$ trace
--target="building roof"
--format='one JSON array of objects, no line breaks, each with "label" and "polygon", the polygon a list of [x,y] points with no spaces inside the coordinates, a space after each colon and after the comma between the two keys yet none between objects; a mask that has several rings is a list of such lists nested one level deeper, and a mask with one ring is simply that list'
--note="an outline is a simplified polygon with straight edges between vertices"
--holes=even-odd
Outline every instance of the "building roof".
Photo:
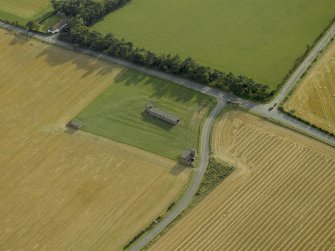
[{"label": "building roof", "polygon": [[195,150],[193,149],[188,149],[186,150],[182,153],[180,157],[183,159],[189,159],[190,157],[193,158],[195,157]]},{"label": "building roof", "polygon": [[171,114],[154,107],[150,107],[149,109],[151,113],[153,113],[159,115],[164,118],[169,120],[172,121],[178,122],[179,120],[179,118]]},{"label": "building roof", "polygon": [[81,121],[77,120],[73,120],[69,122],[69,125],[72,127],[80,128],[82,125]]},{"label": "building roof", "polygon": [[53,27],[49,30],[60,30],[64,27],[69,23],[70,19],[66,17],[65,17],[60,20],[60,21],[53,25]]}]

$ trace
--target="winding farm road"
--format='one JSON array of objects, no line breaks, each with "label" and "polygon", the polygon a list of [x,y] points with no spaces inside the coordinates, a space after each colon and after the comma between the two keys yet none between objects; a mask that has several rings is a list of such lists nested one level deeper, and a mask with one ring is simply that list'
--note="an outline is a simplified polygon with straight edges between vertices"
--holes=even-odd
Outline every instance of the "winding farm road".
[{"label": "winding farm road", "polygon": [[214,109],[213,109],[205,123],[202,131],[201,138],[201,143],[199,155],[200,155],[198,167],[194,171],[192,179],[183,196],[179,202],[167,216],[161,221],[147,234],[130,249],[131,251],[140,250],[148,244],[152,240],[161,232],[180,214],[185,210],[192,200],[200,185],[203,176],[205,172],[208,165],[209,158],[210,152],[209,142],[211,131],[212,126],[214,121],[216,117],[224,107],[225,103],[220,100]]},{"label": "winding farm road", "polygon": [[[320,131],[280,112],[276,107],[270,111],[268,109],[276,103],[280,104],[290,92],[318,55],[327,45],[331,39],[335,34],[335,23],[320,40],[302,63],[292,75],[272,102],[268,104],[260,104],[234,96],[234,95],[225,93],[217,89],[209,87],[171,75],[143,67],[118,59],[102,54],[83,49],[78,49],[77,51],[84,54],[97,57],[115,64],[136,70],[149,75],[173,82],[183,86],[206,94],[216,98],[218,102],[206,121],[201,136],[200,155],[199,166],[194,170],[194,174],[190,183],[182,198],[169,214],[137,242],[130,250],[134,251],[140,250],[144,247],[169,225],[190,203],[200,184],[208,164],[210,151],[209,147],[210,135],[211,129],[215,118],[225,106],[227,100],[229,99],[235,102],[239,102],[241,106],[248,109],[253,113],[277,123],[284,125],[330,145],[335,146],[335,137]],[[73,50],[73,46],[64,42],[57,40],[57,36],[46,36],[30,32],[12,25],[0,22],[0,27],[21,33],[27,36],[35,38],[44,42],[59,46],[69,50]]]}]

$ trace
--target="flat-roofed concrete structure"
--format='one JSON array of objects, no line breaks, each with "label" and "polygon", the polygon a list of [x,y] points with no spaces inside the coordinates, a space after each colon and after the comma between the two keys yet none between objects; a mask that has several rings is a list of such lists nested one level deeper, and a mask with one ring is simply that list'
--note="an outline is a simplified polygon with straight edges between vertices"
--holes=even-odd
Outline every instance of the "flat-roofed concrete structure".
[{"label": "flat-roofed concrete structure", "polygon": [[171,124],[176,125],[180,122],[180,119],[177,117],[171,114],[161,110],[153,106],[153,104],[148,104],[146,108],[146,112],[151,116],[155,118],[163,120]]},{"label": "flat-roofed concrete structure", "polygon": [[186,165],[191,166],[192,164],[195,160],[196,153],[195,149],[188,149],[186,150],[181,154],[179,159],[181,163],[185,164]]},{"label": "flat-roofed concrete structure", "polygon": [[82,124],[79,120],[71,120],[71,121],[67,123],[67,127],[69,127],[73,129],[79,130],[81,128]]}]

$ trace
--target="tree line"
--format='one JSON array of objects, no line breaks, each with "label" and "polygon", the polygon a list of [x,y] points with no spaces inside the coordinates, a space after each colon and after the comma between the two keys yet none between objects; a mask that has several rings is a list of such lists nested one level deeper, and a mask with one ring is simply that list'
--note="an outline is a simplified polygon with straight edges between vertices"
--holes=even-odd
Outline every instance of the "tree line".
[{"label": "tree line", "polygon": [[270,92],[268,85],[256,82],[251,79],[241,75],[236,76],[232,73],[225,73],[221,71],[200,65],[191,58],[182,59],[177,55],[166,54],[158,55],[144,48],[135,47],[131,42],[116,38],[111,32],[105,35],[91,30],[87,27],[98,20],[103,16],[119,7],[130,0],[51,0],[55,9],[64,12],[66,15],[74,17],[72,21],[61,33],[59,38],[64,41],[100,52],[116,57],[121,58],[134,63],[152,68],[158,69],[163,72],[170,73],[211,86],[244,97],[262,101],[269,99],[274,93],[274,91]]},{"label": "tree line", "polygon": [[51,0],[52,6],[56,11],[60,11],[67,15],[73,17],[79,15],[82,17],[86,25],[91,25],[96,22],[109,13],[125,4],[131,0]]}]

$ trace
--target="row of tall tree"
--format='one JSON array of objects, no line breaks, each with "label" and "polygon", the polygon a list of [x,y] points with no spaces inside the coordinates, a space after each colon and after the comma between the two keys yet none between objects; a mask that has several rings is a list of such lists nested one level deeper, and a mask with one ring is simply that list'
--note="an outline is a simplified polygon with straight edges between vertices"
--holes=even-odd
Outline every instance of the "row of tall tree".
[{"label": "row of tall tree", "polygon": [[130,1],[128,0],[51,0],[53,7],[56,11],[60,11],[64,13],[68,16],[74,17],[80,15],[83,19],[86,25],[91,25],[96,22],[109,13],[118,8]]},{"label": "row of tall tree", "polygon": [[135,46],[130,42],[117,38],[111,33],[104,35],[98,32],[91,30],[87,27],[107,13],[126,3],[129,0],[51,0],[56,10],[60,10],[69,16],[73,16],[74,18],[70,25],[61,32],[60,39],[78,46],[80,46],[130,61],[134,63],[157,69],[167,73],[171,73],[177,75],[208,85],[213,86],[228,92],[232,92],[237,95],[244,97],[262,101],[267,99],[275,93],[270,91],[267,85],[255,82],[251,79],[241,75],[237,76],[232,73],[227,74],[211,68],[200,65],[191,58],[182,59],[177,55],[166,54],[158,55],[144,48],[140,48]]}]

